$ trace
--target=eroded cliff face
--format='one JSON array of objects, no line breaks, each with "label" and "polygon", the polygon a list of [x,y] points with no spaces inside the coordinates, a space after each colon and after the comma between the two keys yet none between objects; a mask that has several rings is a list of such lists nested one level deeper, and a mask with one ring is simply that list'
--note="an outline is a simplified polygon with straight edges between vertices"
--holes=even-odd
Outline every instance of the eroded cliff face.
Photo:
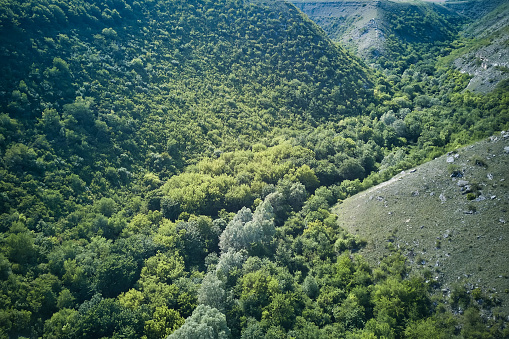
[{"label": "eroded cliff face", "polygon": [[372,56],[376,57],[384,52],[385,29],[381,23],[380,1],[314,1],[294,1],[295,6],[297,7],[319,25],[329,36],[333,40],[352,50],[358,55],[365,59]]}]

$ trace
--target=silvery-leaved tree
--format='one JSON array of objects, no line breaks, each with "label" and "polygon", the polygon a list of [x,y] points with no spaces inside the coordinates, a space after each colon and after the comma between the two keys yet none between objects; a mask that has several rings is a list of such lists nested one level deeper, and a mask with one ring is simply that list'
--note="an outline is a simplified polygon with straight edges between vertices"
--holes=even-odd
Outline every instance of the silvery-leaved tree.
[{"label": "silvery-leaved tree", "polygon": [[185,321],[184,325],[167,337],[167,339],[194,339],[198,338],[209,339],[230,339],[230,331],[227,326],[225,314],[223,314],[215,308],[205,305],[199,305],[193,312],[193,314]]},{"label": "silvery-leaved tree", "polygon": [[216,272],[209,272],[203,280],[198,293],[198,303],[200,304],[209,306],[218,309],[220,312],[225,313],[226,294],[224,282],[220,280],[217,276]]},{"label": "silvery-leaved tree", "polygon": [[234,250],[238,251],[244,249],[251,253],[260,249],[269,244],[275,234],[274,215],[272,206],[268,201],[264,201],[257,208],[253,214],[249,208],[243,207],[230,222],[220,236],[219,246],[223,254],[230,250]]}]

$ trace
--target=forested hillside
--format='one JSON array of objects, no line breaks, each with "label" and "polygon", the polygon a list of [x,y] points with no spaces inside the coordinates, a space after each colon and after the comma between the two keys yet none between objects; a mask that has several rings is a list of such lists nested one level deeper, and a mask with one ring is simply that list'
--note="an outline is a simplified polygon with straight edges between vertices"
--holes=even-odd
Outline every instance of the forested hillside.
[{"label": "forested hillside", "polygon": [[398,338],[471,336],[503,337],[508,332],[503,316],[487,321],[477,307],[465,310],[446,299],[432,299],[431,292],[440,283],[411,270],[397,249],[375,268],[354,253],[366,243],[341,229],[330,207],[348,196],[392,177],[396,173],[455,148],[509,127],[509,84],[503,82],[488,96],[464,91],[470,77],[448,68],[415,68],[411,66],[385,77],[333,42],[292,4],[280,1],[202,0],[189,1],[75,0],[2,1],[0,10],[0,336],[7,338],[196,338],[198,332],[207,338],[265,338],[377,337]]}]

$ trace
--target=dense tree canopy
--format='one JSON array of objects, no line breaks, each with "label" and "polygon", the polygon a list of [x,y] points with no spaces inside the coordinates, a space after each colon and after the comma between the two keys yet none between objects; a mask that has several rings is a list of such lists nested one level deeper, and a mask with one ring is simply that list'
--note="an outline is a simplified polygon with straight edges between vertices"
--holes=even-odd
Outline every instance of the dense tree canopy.
[{"label": "dense tree canopy", "polygon": [[426,332],[432,337],[449,337],[459,330],[465,338],[482,332],[497,338],[508,334],[501,317],[486,320],[480,314],[495,305],[474,301],[458,287],[449,300],[432,300],[431,293],[437,282],[408,269],[403,256],[395,250],[374,269],[355,253],[366,243],[340,229],[329,207],[345,198],[447,150],[509,127],[507,82],[486,97],[463,91],[469,78],[450,69],[426,71],[414,67],[388,77],[373,70],[332,42],[292,5],[282,1],[197,0],[191,1],[71,0],[0,1],[0,306],[0,336],[11,338],[197,338],[197,333],[205,338],[320,338],[413,337]]}]

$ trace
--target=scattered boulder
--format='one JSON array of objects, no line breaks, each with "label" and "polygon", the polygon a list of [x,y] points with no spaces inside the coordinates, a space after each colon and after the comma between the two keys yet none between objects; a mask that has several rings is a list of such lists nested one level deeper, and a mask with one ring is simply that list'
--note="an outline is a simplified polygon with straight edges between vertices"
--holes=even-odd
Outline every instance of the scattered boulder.
[{"label": "scattered boulder", "polygon": [[462,187],[461,190],[462,194],[463,194],[471,193],[473,191],[471,185],[466,185]]},{"label": "scattered boulder", "polygon": [[464,180],[459,180],[457,183],[458,186],[461,187],[467,186],[469,183],[468,181]]},{"label": "scattered boulder", "polygon": [[456,170],[452,172],[450,176],[452,178],[461,178],[463,177],[463,173],[461,171],[457,170]]}]

